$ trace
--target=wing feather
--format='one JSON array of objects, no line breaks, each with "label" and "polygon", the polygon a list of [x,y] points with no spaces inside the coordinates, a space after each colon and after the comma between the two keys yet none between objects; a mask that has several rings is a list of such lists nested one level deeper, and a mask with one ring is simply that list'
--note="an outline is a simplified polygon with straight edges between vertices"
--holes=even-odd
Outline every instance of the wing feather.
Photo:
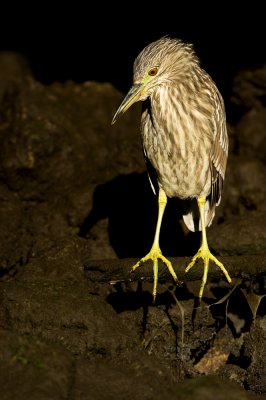
[{"label": "wing feather", "polygon": [[211,150],[210,158],[211,162],[211,176],[212,180],[210,198],[211,207],[220,203],[223,186],[225,175],[228,153],[228,138],[226,124],[226,119],[223,99],[217,89],[216,94],[216,103],[215,112],[213,117],[214,127],[214,139],[213,144]]}]

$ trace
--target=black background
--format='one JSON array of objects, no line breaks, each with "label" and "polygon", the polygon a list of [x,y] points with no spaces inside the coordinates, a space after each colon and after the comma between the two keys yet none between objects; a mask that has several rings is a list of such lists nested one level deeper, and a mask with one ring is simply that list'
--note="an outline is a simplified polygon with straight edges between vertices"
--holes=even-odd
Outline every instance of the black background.
[{"label": "black background", "polygon": [[183,39],[194,44],[203,66],[211,74],[226,100],[230,95],[233,78],[238,70],[257,67],[266,62],[265,29],[263,2],[249,2],[245,5],[225,2],[197,2],[163,1],[155,3],[151,2],[125,2],[120,5],[116,3],[70,3],[61,5],[38,2],[31,4],[9,4],[8,9],[1,6],[0,35],[0,50],[11,50],[18,51],[27,57],[37,79],[45,83],[70,80],[81,82],[92,80],[111,82],[119,89],[126,93],[132,78],[132,64],[139,51],[150,42],[166,34]]}]

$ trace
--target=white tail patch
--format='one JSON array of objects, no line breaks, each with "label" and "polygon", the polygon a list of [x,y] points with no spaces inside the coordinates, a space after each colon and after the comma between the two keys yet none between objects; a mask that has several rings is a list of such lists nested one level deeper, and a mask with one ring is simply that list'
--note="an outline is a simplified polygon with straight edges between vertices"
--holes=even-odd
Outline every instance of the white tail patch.
[{"label": "white tail patch", "polygon": [[[191,207],[187,214],[183,215],[183,218],[184,222],[189,230],[193,232],[202,230],[198,206],[196,201],[191,201]],[[212,222],[215,215],[215,205],[213,205],[211,209],[209,200],[207,200],[205,206],[205,227],[206,227],[210,226]]]}]

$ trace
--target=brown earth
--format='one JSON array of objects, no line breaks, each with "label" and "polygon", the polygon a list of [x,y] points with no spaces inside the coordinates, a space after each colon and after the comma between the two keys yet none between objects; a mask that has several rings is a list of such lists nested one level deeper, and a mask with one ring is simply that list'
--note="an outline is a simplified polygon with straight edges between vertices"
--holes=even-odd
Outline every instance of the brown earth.
[{"label": "brown earth", "polygon": [[230,121],[230,153],[223,197],[208,235],[211,248],[228,265],[234,279],[231,288],[213,268],[201,304],[196,303],[200,276],[198,268],[186,277],[182,271],[199,244],[199,235],[186,232],[181,222],[177,202],[170,200],[165,216],[161,239],[162,248],[165,254],[173,258],[173,264],[184,283],[176,289],[162,266],[156,304],[152,305],[152,273],[150,265],[131,276],[128,272],[136,260],[148,251],[153,237],[157,208],[156,200],[149,186],[138,135],[140,105],[136,106],[111,128],[110,121],[123,95],[108,83],[87,82],[83,84],[68,82],[45,86],[34,80],[25,60],[13,53],[3,53],[0,57],[0,133],[1,147],[0,170],[0,271],[1,277],[0,338],[1,348],[0,377],[1,399],[162,399],[263,399],[266,394],[266,322],[265,281],[266,247],[266,157],[265,136],[266,114],[266,68],[240,73],[235,79],[231,106],[236,117]]}]

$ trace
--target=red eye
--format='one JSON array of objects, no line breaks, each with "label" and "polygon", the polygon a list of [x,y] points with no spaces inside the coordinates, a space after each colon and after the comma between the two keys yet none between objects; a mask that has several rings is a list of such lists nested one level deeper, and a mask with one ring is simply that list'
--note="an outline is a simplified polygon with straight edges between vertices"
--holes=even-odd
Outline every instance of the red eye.
[{"label": "red eye", "polygon": [[155,76],[157,74],[158,70],[158,69],[159,68],[155,67],[151,69],[148,73],[149,76]]}]

